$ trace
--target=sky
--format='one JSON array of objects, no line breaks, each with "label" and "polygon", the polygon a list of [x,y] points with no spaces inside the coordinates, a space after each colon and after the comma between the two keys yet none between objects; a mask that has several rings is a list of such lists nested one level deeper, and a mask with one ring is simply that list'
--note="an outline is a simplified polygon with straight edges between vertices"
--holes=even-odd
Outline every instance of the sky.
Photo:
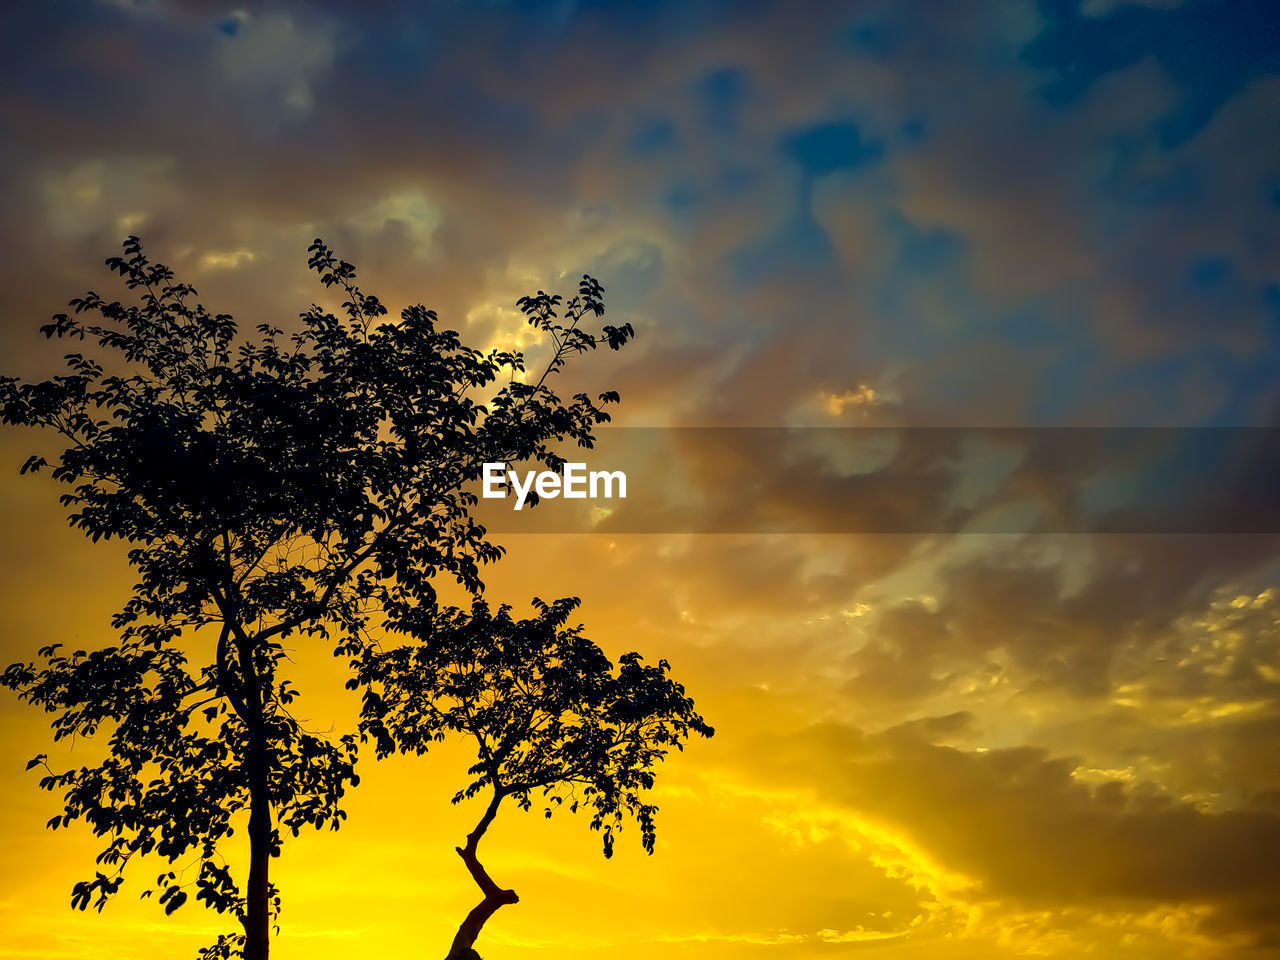
[{"label": "sky", "polygon": [[[5,374],[50,376],[61,362],[36,330],[84,289],[114,290],[101,262],[130,234],[241,324],[288,323],[323,293],[306,270],[306,245],[318,235],[359,268],[362,286],[397,308],[422,301],[474,346],[543,350],[514,303],[536,289],[571,291],[582,272],[604,283],[610,321],[634,324],[635,344],[591,357],[565,375],[587,390],[617,388],[619,424],[649,427],[1277,427],[1280,397],[1280,11],[1266,0],[973,0],[969,2],[448,2],[413,4],[58,2],[9,5],[0,16],[0,351]],[[659,778],[658,850],[649,858],[631,830],[608,861],[582,818],[504,812],[486,840],[485,866],[522,901],[495,914],[477,947],[492,958],[975,958],[1123,956],[1152,960],[1280,957],[1280,525],[1192,534],[1063,531],[1029,523],[985,531],[865,532],[830,498],[811,498],[802,532],[513,534],[485,581],[497,601],[578,595],[587,632],[607,650],[667,658],[718,734],[668,761]],[[440,955],[477,894],[454,854],[480,811],[448,803],[469,761],[453,746],[425,759],[363,760],[344,829],[291,841],[275,870],[285,896],[277,958]],[[8,696],[0,701],[0,957],[125,960],[191,954],[228,925],[191,904],[169,917],[138,895],[150,866],[99,916],[69,910],[70,884],[92,872],[96,845],[86,829],[44,830],[59,806],[22,767],[38,751],[72,765],[93,743],[49,750],[47,719]],[[66,526],[53,481],[16,475],[38,437],[0,434],[0,646],[7,664],[51,642],[103,643],[133,581],[119,544],[91,544]],[[301,643],[293,656],[303,711],[320,730],[351,720],[339,665]],[[885,486],[856,506],[864,517],[895,507]],[[944,483],[917,492],[921,503],[967,495]],[[686,482],[715,492],[695,457]]]}]

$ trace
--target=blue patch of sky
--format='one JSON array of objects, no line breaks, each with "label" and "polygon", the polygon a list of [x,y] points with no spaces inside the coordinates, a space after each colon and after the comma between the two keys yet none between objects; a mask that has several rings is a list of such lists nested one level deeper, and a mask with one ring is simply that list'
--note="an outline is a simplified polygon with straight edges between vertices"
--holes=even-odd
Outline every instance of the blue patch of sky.
[{"label": "blue patch of sky", "polygon": [[691,222],[706,211],[709,203],[735,202],[742,199],[757,182],[757,175],[753,167],[737,164],[726,164],[713,176],[701,181],[692,175],[679,175],[667,183],[660,199],[662,207],[668,216],[683,222]]},{"label": "blue patch of sky", "polygon": [[[1111,371],[1104,389],[1140,398],[1140,403],[1125,412],[1125,421],[1137,425],[1173,422],[1189,426],[1218,427],[1257,425],[1258,402],[1274,391],[1277,375],[1273,350],[1263,350],[1252,356],[1243,356],[1237,351],[1212,344],[1201,343],[1192,350],[1182,350],[1159,357],[1151,357]],[[1203,385],[1214,391],[1208,398],[1209,406],[1204,406],[1194,385]]]},{"label": "blue patch of sky", "polygon": [[1075,343],[1062,323],[1054,321],[1047,317],[1043,309],[1036,305],[1026,305],[1001,313],[991,322],[991,330],[1002,342],[1013,346],[1029,348],[1049,348],[1066,351],[1078,349],[1079,344]]},{"label": "blue patch of sky", "polygon": [[1099,149],[1099,171],[1097,186],[1102,198],[1112,206],[1137,207],[1155,207],[1195,201],[1203,192],[1203,174],[1193,163],[1177,154],[1161,153],[1158,161],[1152,157],[1148,138],[1131,134],[1122,134],[1109,138]]},{"label": "blue patch of sky", "polygon": [[1265,285],[1262,292],[1262,300],[1264,307],[1268,312],[1271,324],[1280,324],[1280,281],[1274,281]]},{"label": "blue patch of sky", "polygon": [[1082,15],[1077,0],[1041,0],[1040,8],[1048,25],[1022,50],[1023,61],[1050,74],[1041,92],[1051,104],[1067,107],[1086,94],[1101,77],[1153,58],[1182,89],[1181,105],[1158,121],[1156,129],[1163,145],[1172,148],[1190,138],[1210,121],[1219,108],[1255,77],[1280,71],[1280,4],[1272,0],[1230,0],[1226,2],[1191,2],[1165,10],[1124,4],[1102,18]]},{"label": "blue patch of sky", "polygon": [[705,73],[699,83],[699,90],[703,103],[705,120],[709,128],[717,132],[730,133],[738,130],[741,110],[748,97],[748,79],[745,71],[734,67],[722,67]]},{"label": "blue patch of sky", "polygon": [[1252,362],[1241,363],[1236,358],[1229,366],[1225,364],[1222,376],[1230,386],[1228,394],[1218,408],[1206,421],[1207,426],[1225,427],[1232,426],[1264,426],[1263,417],[1276,415],[1277,410],[1264,411],[1259,407],[1262,402],[1269,399],[1274,403],[1275,392],[1280,373],[1274,354],[1275,340],[1272,336],[1273,351],[1258,354]]},{"label": "blue patch of sky", "polygon": [[915,273],[933,273],[955,264],[963,254],[965,245],[960,236],[952,231],[944,229],[920,229],[908,224],[898,251],[897,262],[902,269]]},{"label": "blue patch of sky", "polygon": [[806,176],[817,177],[867,167],[879,161],[884,156],[884,146],[880,141],[865,139],[856,123],[848,120],[821,123],[784,134],[780,144],[783,154],[797,164]]},{"label": "blue patch of sky", "polygon": [[1048,325],[1040,324],[1033,329],[1048,342],[1057,336],[1063,342],[1052,347],[1048,354],[1052,358],[1039,369],[1029,409],[1032,424],[1069,423],[1072,415],[1081,404],[1089,399],[1102,358],[1101,352],[1095,344],[1085,343],[1071,344],[1062,333],[1050,334]]},{"label": "blue patch of sky", "polygon": [[778,140],[779,152],[799,167],[800,175],[794,208],[782,224],[762,238],[746,243],[728,256],[738,278],[747,284],[782,271],[821,272],[835,263],[834,247],[812,210],[812,184],[815,179],[837,173],[855,171],[879,162],[885,153],[881,142],[865,140],[856,124],[848,119],[809,125],[786,132]]},{"label": "blue patch of sky", "polygon": [[628,153],[635,158],[644,159],[672,147],[676,144],[676,127],[670,119],[663,117],[649,117],[637,123],[627,145]]},{"label": "blue patch of sky", "polygon": [[899,48],[900,38],[897,26],[883,19],[862,17],[856,20],[843,31],[842,36],[843,45],[854,54],[880,61],[891,60]]},{"label": "blue patch of sky", "polygon": [[669,213],[679,218],[687,217],[702,201],[702,194],[694,180],[690,177],[681,177],[669,186],[663,198],[663,204]]},{"label": "blue patch of sky", "polygon": [[752,167],[742,164],[728,164],[719,170],[717,178],[717,184],[727,197],[732,199],[748,191],[757,181],[757,173]]},{"label": "blue patch of sky", "polygon": [[800,204],[794,213],[778,228],[761,239],[745,244],[729,254],[730,264],[736,279],[746,287],[784,272],[789,275],[823,273],[834,263],[834,250],[826,233],[805,204]]},{"label": "blue patch of sky", "polygon": [[1188,286],[1195,292],[1206,293],[1221,290],[1232,276],[1232,265],[1229,258],[1218,256],[1202,256],[1194,259],[1187,267],[1186,278]]},{"label": "blue patch of sky", "polygon": [[421,75],[431,69],[434,59],[439,56],[440,41],[429,29],[413,22],[403,22],[395,25],[394,29],[380,29],[375,43],[377,54],[369,66],[361,65],[361,71],[375,71],[379,75],[393,82],[401,82]]},{"label": "blue patch of sky", "polygon": [[1174,429],[1155,432],[1122,431],[1102,436],[1120,449],[1113,452],[1126,465],[1104,469],[1082,485],[1078,503],[1087,513],[1102,514],[1118,509],[1140,513],[1175,524],[1200,519],[1186,511],[1206,498],[1220,502],[1226,499],[1238,512],[1263,503],[1274,503],[1275,450],[1261,447],[1268,439],[1250,431],[1223,429]]},{"label": "blue patch of sky", "polygon": [[921,143],[928,137],[928,126],[922,117],[912,116],[904,120],[899,127],[899,137],[905,144],[914,145]]}]

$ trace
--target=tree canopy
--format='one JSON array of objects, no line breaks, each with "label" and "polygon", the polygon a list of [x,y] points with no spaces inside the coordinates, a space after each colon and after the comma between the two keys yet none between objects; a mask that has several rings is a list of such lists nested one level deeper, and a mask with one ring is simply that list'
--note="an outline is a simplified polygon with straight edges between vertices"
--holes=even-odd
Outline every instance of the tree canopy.
[{"label": "tree canopy", "polygon": [[505,799],[526,811],[538,804],[547,818],[563,806],[588,814],[590,828],[601,832],[605,857],[612,856],[615,834],[629,818],[637,823],[644,850],[654,852],[656,805],[645,798],[655,781],[656,767],[672,749],[680,750],[692,734],[710,737],[713,733],[681,686],[670,677],[667,660],[648,665],[637,652],[623,654],[615,665],[580,626],[566,626],[580,600],[568,597],[549,604],[535,598],[533,618],[515,620],[508,605],[494,610],[481,598],[468,610],[455,607],[421,608],[402,622],[416,642],[366,657],[352,686],[365,686],[362,729],[375,739],[380,756],[399,751],[421,754],[453,733],[474,742],[477,759],[453,803],[481,795],[487,801],[483,815],[458,852],[485,896],[462,923],[448,956],[452,960],[476,956],[473,945],[484,923],[500,906],[517,901],[514,891],[500,889],[477,860],[478,845]]},{"label": "tree canopy", "polygon": [[[174,865],[152,885],[168,913],[183,905],[191,888],[211,908],[239,915],[245,933],[225,936],[207,954],[265,958],[277,896],[268,877],[269,857],[279,852],[282,830],[339,826],[344,792],[357,783],[355,736],[310,733],[289,712],[297,692],[286,675],[288,643],[316,642],[357,664],[367,661],[378,634],[397,629],[436,603],[435,579],[444,575],[479,593],[481,567],[502,555],[470,513],[476,499],[467,489],[486,461],[534,460],[557,468],[556,442],[588,445],[617,393],[561,399],[549,385],[571,357],[602,344],[617,350],[633,336],[629,325],[588,333],[581,324],[604,313],[602,285],[586,276],[569,302],[541,291],[518,302],[526,317],[555,347],[540,379],[528,383],[522,353],[472,349],[420,304],[391,319],[382,301],[357,287],[355,270],[318,239],[309,248],[309,267],[343,301],[336,312],[313,304],[288,331],[265,322],[243,336],[231,316],[208,311],[169,269],[148,259],[135,236],[106,265],[121,277],[134,299],[126,303],[89,292],[42,329],[48,338],[89,347],[65,356],[69,372],[34,384],[0,377],[0,415],[5,423],[51,429],[67,444],[54,465],[33,455],[22,472],[47,468],[70,489],[62,497],[72,525],[93,539],[126,540],[138,582],[111,623],[117,639],[98,649],[65,652],[57,642],[40,649],[38,663],[13,663],[0,678],[24,700],[53,714],[54,738],[106,736],[108,749],[102,762],[58,773],[43,754],[31,762],[47,769],[40,785],[63,794],[65,810],[49,827],[85,820],[106,841],[95,876],[76,885],[72,905],[99,908],[119,889],[131,858],[154,852]],[[219,850],[247,809],[250,853],[247,886],[242,891]]]}]

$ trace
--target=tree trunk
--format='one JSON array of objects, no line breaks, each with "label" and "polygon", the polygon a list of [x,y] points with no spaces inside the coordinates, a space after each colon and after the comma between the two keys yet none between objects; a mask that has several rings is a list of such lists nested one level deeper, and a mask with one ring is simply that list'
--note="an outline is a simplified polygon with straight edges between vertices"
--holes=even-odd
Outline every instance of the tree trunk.
[{"label": "tree trunk", "polygon": [[268,960],[270,918],[269,909],[269,867],[271,850],[272,816],[269,791],[268,764],[265,731],[258,729],[251,732],[250,748],[247,756],[250,798],[249,836],[250,840],[250,863],[244,924],[246,939],[244,960]]},{"label": "tree trunk", "polygon": [[503,905],[517,903],[519,899],[513,890],[501,890],[487,873],[478,860],[476,854],[479,841],[494,818],[502,795],[495,791],[495,795],[478,826],[468,835],[466,847],[455,848],[483,893],[484,898],[466,917],[455,936],[446,960],[479,960],[479,954],[472,948],[486,921]]},{"label": "tree trunk", "polygon": [[[235,620],[235,586],[228,580],[225,586],[226,599],[218,602],[225,615],[217,650],[218,686],[248,730],[249,742],[245,762],[250,812],[248,828],[250,843],[250,860],[245,911],[242,922],[245,933],[244,960],[268,960],[270,939],[270,889],[269,871],[273,835],[270,789],[269,753],[262,690],[253,657],[254,638],[249,638]],[[239,685],[235,682],[229,668],[232,635],[241,674]]]}]

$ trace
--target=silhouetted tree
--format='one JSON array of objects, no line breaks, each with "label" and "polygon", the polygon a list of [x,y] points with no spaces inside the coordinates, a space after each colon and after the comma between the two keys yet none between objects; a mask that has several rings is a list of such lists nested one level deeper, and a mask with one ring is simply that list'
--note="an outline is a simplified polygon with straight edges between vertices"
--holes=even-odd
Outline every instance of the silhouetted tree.
[{"label": "silhouetted tree", "polygon": [[482,817],[457,852],[485,896],[460,925],[447,959],[478,958],[473,946],[485,923],[499,907],[519,901],[514,891],[498,887],[478,860],[478,846],[505,799],[525,810],[542,803],[546,818],[563,805],[590,814],[590,828],[601,831],[605,857],[612,855],[615,833],[628,817],[637,821],[644,850],[654,852],[656,806],[643,798],[654,782],[656,766],[672,748],[680,750],[693,732],[709,738],[713,733],[681,686],[668,676],[669,663],[645,664],[638,653],[623,654],[616,666],[578,627],[564,626],[580,600],[571,598],[547,604],[535,598],[536,617],[515,621],[507,605],[494,612],[479,598],[468,612],[457,608],[421,608],[402,622],[420,642],[366,657],[357,682],[365,684],[362,728],[376,740],[379,756],[398,751],[421,754],[453,732],[474,741],[478,760],[469,770],[470,782],[453,797],[454,804],[481,794],[487,801]]},{"label": "silhouetted tree", "polygon": [[[136,237],[108,265],[138,298],[129,305],[88,293],[41,330],[52,339],[91,342],[94,355],[68,354],[69,373],[35,384],[0,378],[0,411],[6,423],[50,428],[68,443],[51,472],[71,488],[63,497],[72,525],[94,539],[126,540],[139,581],[113,623],[119,639],[104,648],[64,653],[56,642],[40,650],[41,664],[11,664],[0,681],[54,716],[54,739],[105,734],[109,748],[102,762],[44,776],[41,786],[64,793],[65,811],[47,824],[55,828],[83,818],[106,841],[95,877],[75,885],[72,906],[103,908],[138,853],[192,862],[159,875],[155,887],[168,914],[183,904],[191,887],[210,908],[238,913],[245,933],[224,936],[205,955],[267,957],[271,919],[279,903],[267,871],[284,829],[338,827],[344,790],[356,784],[354,736],[324,737],[304,730],[288,711],[296,692],[284,675],[287,640],[329,643],[337,656],[363,661],[375,632],[434,601],[433,579],[444,574],[479,592],[481,565],[502,555],[469,513],[476,499],[464,489],[486,461],[529,460],[559,466],[550,444],[566,438],[587,446],[614,393],[562,402],[546,383],[571,355],[604,343],[617,350],[633,335],[629,325],[586,334],[579,321],[603,314],[602,287],[587,276],[570,302],[542,293],[518,301],[529,322],[548,335],[556,349],[537,383],[524,383],[522,354],[471,350],[420,304],[390,321],[380,300],[359,290],[353,268],[317,240],[310,248],[309,268],[345,299],[338,314],[312,305],[291,335],[266,323],[242,339],[231,316],[209,313],[170,270],[147,260]],[[249,870],[243,895],[218,850],[238,813],[248,810]],[[208,625],[216,643],[191,643],[192,633]],[[468,394],[487,387],[493,392],[483,406]],[[22,472],[47,466],[43,458],[31,457]]]}]

